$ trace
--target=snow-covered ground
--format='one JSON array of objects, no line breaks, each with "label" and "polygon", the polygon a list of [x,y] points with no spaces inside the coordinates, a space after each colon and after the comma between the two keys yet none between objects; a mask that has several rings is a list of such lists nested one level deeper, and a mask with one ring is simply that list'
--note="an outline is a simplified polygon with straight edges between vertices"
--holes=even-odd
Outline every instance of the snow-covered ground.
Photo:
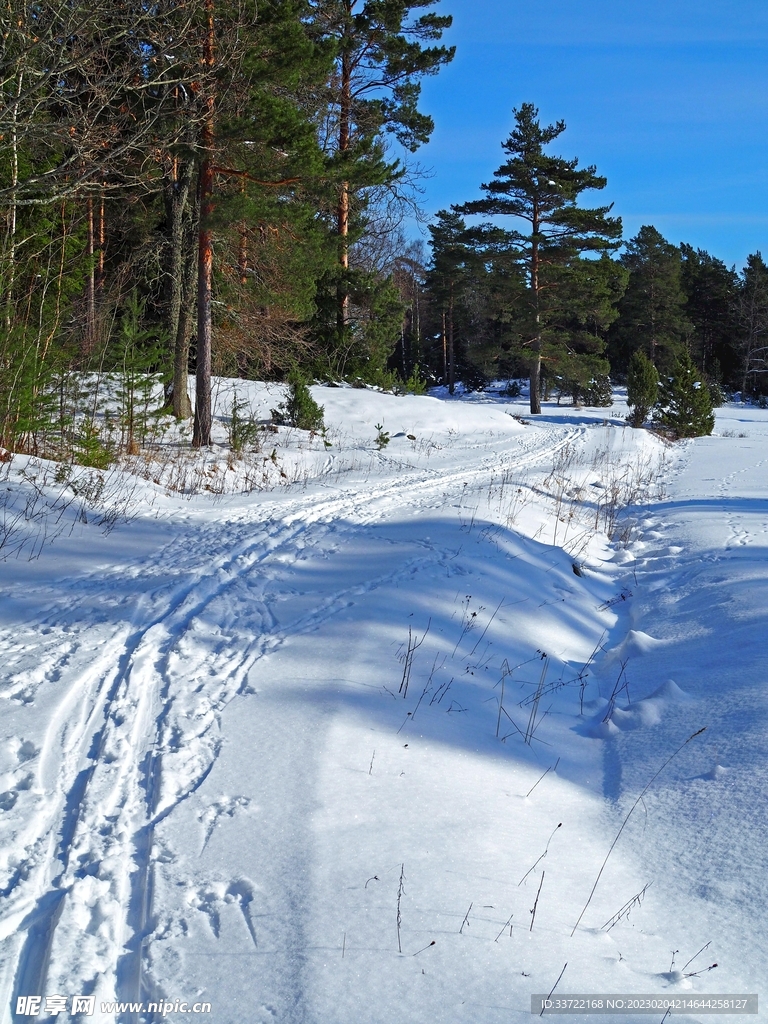
[{"label": "snow-covered ground", "polygon": [[[265,437],[261,452],[236,461],[216,450],[202,463],[159,455],[126,472],[61,474],[21,456],[4,465],[0,789],[0,974],[3,1022],[28,1019],[26,997],[62,997],[70,1020],[73,996],[95,997],[77,1020],[129,1022],[177,1018],[176,1005],[212,1004],[202,1018],[220,1024],[498,1024],[530,1018],[532,993],[574,993],[690,996],[765,992],[768,934],[765,924],[768,667],[768,412],[735,405],[718,410],[715,436],[673,446],[621,424],[625,409],[581,410],[551,405],[532,423],[523,402],[490,395],[401,397],[348,388],[314,388],[329,424],[326,439],[283,429]],[[280,388],[238,383],[241,400],[262,419],[281,400]],[[211,493],[185,494],[204,473]],[[221,414],[233,386],[221,385]]]}]

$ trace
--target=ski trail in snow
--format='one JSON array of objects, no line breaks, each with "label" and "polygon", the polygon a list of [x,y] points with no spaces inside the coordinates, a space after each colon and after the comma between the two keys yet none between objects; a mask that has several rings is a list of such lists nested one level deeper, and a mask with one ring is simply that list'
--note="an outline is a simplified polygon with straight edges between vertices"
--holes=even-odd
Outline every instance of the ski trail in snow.
[{"label": "ski trail in snow", "polygon": [[[28,618],[20,585],[10,595],[21,624],[1,637],[9,657],[0,686],[10,721],[0,751],[0,929],[4,991],[82,992],[129,1001],[206,992],[217,1024],[355,1024],[372,1008],[394,1022],[507,1021],[527,1011],[529,991],[548,991],[566,959],[581,991],[656,991],[689,987],[670,978],[668,949],[679,949],[681,964],[710,938],[719,971],[690,979],[691,990],[757,992],[764,977],[765,939],[755,912],[766,867],[759,817],[765,772],[765,461],[758,447],[713,438],[675,447],[668,500],[633,508],[636,524],[613,551],[600,534],[583,550],[575,544],[579,513],[595,521],[608,482],[661,447],[643,432],[623,432],[613,428],[482,432],[456,443],[452,431],[429,465],[412,457],[402,436],[385,453],[355,452],[363,471],[312,480],[311,489],[223,500],[213,508],[185,505],[171,541],[123,567],[55,580],[50,564],[31,574]],[[568,681],[597,645],[581,714],[573,687],[547,697],[539,734],[552,748],[526,748],[517,736],[494,743],[494,674],[504,656],[522,668],[498,702],[519,722],[518,700],[539,676],[521,667],[542,643]],[[594,873],[634,796],[682,738],[706,723],[709,731],[654,784],[630,822],[590,910],[594,919],[569,938]],[[408,625],[420,636],[431,613],[432,628],[405,704],[387,694]],[[434,656],[451,651],[471,607],[479,627],[432,684],[457,699],[455,715],[419,696]],[[552,848],[534,930],[528,931],[534,892],[506,888],[532,863],[559,820],[566,842]],[[396,956],[394,920],[397,883],[404,860],[407,883],[403,903],[403,958]],[[653,887],[609,933],[598,926],[653,879]],[[502,597],[487,653],[472,647]],[[524,489],[522,513],[502,498],[506,486]],[[123,556],[117,544],[103,549],[111,567]],[[571,579],[575,561],[587,579]]]},{"label": "ski trail in snow", "polygon": [[[277,631],[266,600],[251,591],[248,602],[261,616],[260,632],[228,668],[231,683],[210,700],[194,743],[183,750],[174,749],[176,702],[171,664],[190,627],[224,593],[236,589],[284,552],[292,560],[303,547],[320,544],[335,523],[335,529],[355,529],[399,511],[441,507],[448,493],[463,493],[505,463],[496,451],[471,468],[450,472],[417,472],[318,501],[316,495],[284,503],[252,534],[256,509],[231,516],[225,526],[199,530],[195,550],[179,554],[185,542],[173,541],[151,564],[135,573],[134,587],[146,578],[153,587],[141,597],[130,625],[113,630],[95,663],[72,683],[53,717],[41,756],[41,775],[56,774],[56,786],[24,841],[34,868],[10,886],[4,917],[6,932],[18,930],[13,995],[56,990],[64,980],[80,982],[82,991],[95,990],[99,998],[141,999],[142,943],[150,926],[153,832],[157,823],[202,783],[219,753],[213,732],[217,714],[241,690],[252,664],[291,634],[313,630],[348,605],[353,596],[393,578],[395,571],[360,587],[335,592],[316,609]],[[517,439],[505,456],[516,468],[550,461],[555,452],[584,432],[570,427],[555,437]],[[108,592],[113,580],[109,576],[66,582],[69,621],[74,620],[78,592],[93,596]],[[179,561],[187,579],[174,587],[163,577],[165,565],[179,577]],[[167,787],[164,761],[186,761],[173,767],[174,786]],[[440,555],[430,551],[410,564],[414,569]],[[49,604],[46,618],[55,622],[57,607]],[[98,978],[93,977],[93,962],[104,964]],[[221,673],[210,688],[221,688]],[[261,591],[268,576],[261,571]]]},{"label": "ski trail in snow", "polygon": [[[71,954],[73,937],[83,927],[102,934],[108,921],[107,947],[119,949],[129,940],[127,923],[120,920],[121,907],[128,906],[130,915],[142,929],[147,913],[136,914],[146,888],[147,862],[151,845],[151,822],[156,797],[158,756],[155,749],[163,717],[160,704],[167,696],[166,666],[168,654],[191,620],[238,578],[231,568],[233,558],[247,558],[247,549],[228,556],[211,576],[184,584],[159,611],[150,606],[147,623],[126,640],[114,672],[102,672],[98,687],[104,696],[88,720],[101,719],[101,728],[90,733],[89,766],[81,771],[59,801],[63,806],[57,860],[62,869],[54,878],[38,879],[36,908],[31,912],[26,944],[22,950],[14,993],[44,990],[51,955],[55,961],[59,944],[68,977],[72,976]],[[276,546],[273,529],[265,544],[254,543],[257,563]],[[94,834],[93,822],[101,819],[108,823]],[[205,776],[201,771],[180,798]],[[293,536],[295,529],[286,530],[285,542]],[[250,562],[238,569],[239,574],[252,567]],[[136,892],[129,892],[131,874]],[[109,952],[98,942],[101,956]],[[82,978],[84,986],[94,979]],[[87,725],[82,737],[89,737]]]}]

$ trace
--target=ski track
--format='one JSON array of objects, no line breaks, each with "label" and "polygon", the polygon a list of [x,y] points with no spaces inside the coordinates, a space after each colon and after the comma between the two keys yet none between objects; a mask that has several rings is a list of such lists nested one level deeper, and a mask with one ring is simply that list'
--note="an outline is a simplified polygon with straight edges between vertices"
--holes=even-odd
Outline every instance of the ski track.
[{"label": "ski track", "polygon": [[[1,888],[0,940],[16,933],[11,1006],[17,994],[58,991],[64,963],[70,988],[78,973],[78,958],[71,945],[78,935],[103,966],[100,979],[86,969],[93,955],[83,956],[79,992],[128,1001],[142,999],[142,945],[150,930],[154,826],[201,785],[218,757],[217,722],[222,709],[244,689],[251,665],[290,636],[310,631],[348,606],[356,596],[396,577],[403,565],[365,585],[338,592],[282,630],[278,630],[263,590],[307,549],[390,516],[442,508],[447,499],[486,484],[489,474],[509,466],[517,470],[549,462],[557,451],[585,436],[585,427],[570,427],[541,436],[527,433],[511,439],[501,462],[496,450],[469,469],[414,471],[372,487],[362,484],[319,502],[315,494],[282,503],[265,502],[230,514],[225,523],[199,528],[192,551],[187,537],[173,541],[134,574],[133,587],[150,584],[138,601],[130,621],[101,636],[101,654],[72,680],[55,709],[39,756],[38,777],[56,782],[18,841],[25,853]],[[173,662],[186,635],[216,601],[243,588],[250,613],[261,621],[256,635],[200,687],[195,734],[190,735],[185,704],[174,682]],[[116,581],[108,574],[62,581],[65,602],[49,602],[42,622],[54,636],[51,656],[42,665],[37,685],[67,676],[83,653],[88,619],[79,620],[78,609],[108,596]],[[425,543],[425,553],[405,564],[409,570],[443,557]],[[173,760],[176,786],[167,792],[163,764]],[[61,658],[60,631],[69,634],[69,646]],[[250,931],[246,896],[238,895]],[[167,583],[181,573],[182,583]]]}]

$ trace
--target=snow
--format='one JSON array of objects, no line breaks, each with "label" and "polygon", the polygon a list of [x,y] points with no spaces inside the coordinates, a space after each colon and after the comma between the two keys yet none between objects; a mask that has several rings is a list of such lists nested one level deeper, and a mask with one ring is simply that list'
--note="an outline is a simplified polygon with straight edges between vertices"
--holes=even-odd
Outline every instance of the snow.
[{"label": "snow", "polygon": [[[102,1001],[209,1000],[214,1024],[400,1024],[528,1020],[531,993],[548,993],[567,962],[557,993],[761,993],[768,959],[764,912],[768,658],[768,412],[736,404],[719,409],[714,436],[674,445],[625,426],[622,394],[609,411],[546,405],[542,417],[528,417],[524,400],[492,395],[397,396],[346,387],[312,389],[325,410],[326,438],[284,428],[266,435],[262,449],[235,459],[223,447],[233,396],[262,421],[284,396],[280,386],[220,381],[214,449],[195,458],[176,442],[106,473],[82,469],[57,482],[52,466],[19,455],[3,466],[0,770],[0,974],[3,1024],[13,1020],[17,996],[94,995],[93,1021],[160,1020],[161,1012],[102,1009]],[[378,423],[392,438],[381,450],[375,443]]]}]

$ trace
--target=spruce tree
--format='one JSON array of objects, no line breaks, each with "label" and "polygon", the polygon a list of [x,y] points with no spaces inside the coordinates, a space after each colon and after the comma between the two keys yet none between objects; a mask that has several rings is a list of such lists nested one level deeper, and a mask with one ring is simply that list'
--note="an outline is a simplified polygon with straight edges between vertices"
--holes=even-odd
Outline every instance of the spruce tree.
[{"label": "spruce tree", "polygon": [[642,350],[638,349],[633,354],[630,362],[627,380],[627,401],[630,411],[628,422],[634,427],[642,427],[658,400],[659,382],[658,372],[653,364],[645,355]]},{"label": "spruce tree", "polygon": [[694,364],[687,350],[683,350],[674,365],[671,375],[662,381],[658,412],[658,422],[679,438],[689,438],[711,434],[715,423],[712,400],[708,387],[701,374]]},{"label": "spruce tree", "polygon": [[528,301],[521,329],[524,344],[530,355],[530,412],[540,414],[542,360],[550,361],[568,354],[571,330],[594,337],[593,356],[602,350],[601,332],[614,316],[611,302],[589,300],[594,290],[606,291],[600,273],[587,265],[601,261],[580,259],[584,255],[606,254],[619,247],[621,234],[621,219],[608,216],[612,207],[580,208],[577,202],[584,191],[603,190],[607,180],[597,174],[594,166],[579,168],[577,160],[548,155],[545,151],[566,129],[563,121],[542,127],[535,105],[527,102],[514,111],[515,127],[502,147],[508,158],[494,174],[494,180],[481,186],[487,197],[456,207],[458,213],[511,217],[524,226],[507,231],[509,246],[515,250],[526,275]]}]

